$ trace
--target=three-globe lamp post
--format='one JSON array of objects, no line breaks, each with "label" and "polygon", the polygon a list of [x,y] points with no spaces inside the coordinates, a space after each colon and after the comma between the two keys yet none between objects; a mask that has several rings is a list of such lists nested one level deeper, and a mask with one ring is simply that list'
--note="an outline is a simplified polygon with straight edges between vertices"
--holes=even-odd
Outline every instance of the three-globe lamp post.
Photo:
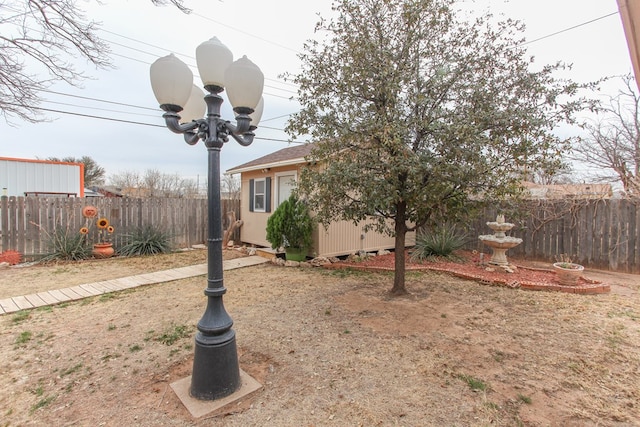
[{"label": "three-globe lamp post", "polygon": [[[259,68],[244,56],[234,62],[232,52],[215,37],[196,48],[196,60],[199,74],[207,95],[193,84],[193,75],[189,67],[172,54],[157,60],[151,65],[150,74],[152,89],[161,109],[167,126],[173,132],[183,134],[187,144],[193,145],[202,139],[208,151],[208,241],[207,286],[204,292],[207,298],[207,307],[197,326],[190,395],[198,400],[215,400],[232,394],[241,387],[240,375],[233,321],[223,306],[223,296],[226,292],[223,280],[222,216],[220,197],[220,149],[231,137],[244,147],[253,143],[255,129],[262,113],[264,77]],[[236,115],[234,124],[221,118],[220,113],[223,98],[219,95],[225,90]]]}]

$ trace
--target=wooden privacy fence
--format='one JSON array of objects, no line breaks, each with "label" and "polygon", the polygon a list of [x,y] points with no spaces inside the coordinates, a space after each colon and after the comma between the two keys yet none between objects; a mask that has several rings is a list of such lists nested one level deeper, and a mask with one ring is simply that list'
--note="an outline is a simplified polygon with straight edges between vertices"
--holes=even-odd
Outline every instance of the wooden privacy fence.
[{"label": "wooden privacy fence", "polygon": [[[82,215],[82,208],[87,205],[92,205],[98,208],[98,216],[107,218],[115,228],[113,240],[116,248],[123,242],[124,235],[133,232],[136,228],[149,225],[170,233],[176,247],[188,247],[193,245],[207,243],[207,199],[169,198],[53,198],[31,197],[13,197],[1,196],[0,201],[0,253],[7,250],[15,250],[23,254],[28,258],[46,253],[47,249],[48,235],[61,228],[71,233],[77,233],[85,223],[85,219]],[[223,222],[226,212],[234,210],[238,219],[240,214],[239,201],[222,200]],[[239,230],[232,238],[239,241]]]},{"label": "wooden privacy fence", "polygon": [[[640,201],[635,199],[615,199],[585,200],[574,199],[558,201],[526,201],[510,214],[506,214],[506,220],[517,225],[507,234],[524,239],[522,244],[508,251],[506,255],[554,262],[561,253],[570,256],[573,261],[589,267],[635,273],[640,273]],[[477,239],[478,235],[493,233],[485,222],[494,221],[499,211],[498,207],[485,208],[483,213],[471,223],[467,231],[469,240],[468,248],[490,253],[490,248],[486,247]]]}]

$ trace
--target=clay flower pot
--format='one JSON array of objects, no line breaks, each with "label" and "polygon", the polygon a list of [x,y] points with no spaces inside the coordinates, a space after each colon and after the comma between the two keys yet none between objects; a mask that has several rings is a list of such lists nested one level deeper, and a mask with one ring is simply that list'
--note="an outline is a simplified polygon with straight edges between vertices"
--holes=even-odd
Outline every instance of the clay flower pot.
[{"label": "clay flower pot", "polygon": [[555,271],[558,278],[558,282],[562,285],[567,286],[576,286],[578,281],[582,275],[584,268],[583,266],[578,264],[565,262],[558,262],[553,264],[554,271]]},{"label": "clay flower pot", "polygon": [[92,255],[96,258],[109,258],[115,253],[112,243],[97,243],[93,245]]}]

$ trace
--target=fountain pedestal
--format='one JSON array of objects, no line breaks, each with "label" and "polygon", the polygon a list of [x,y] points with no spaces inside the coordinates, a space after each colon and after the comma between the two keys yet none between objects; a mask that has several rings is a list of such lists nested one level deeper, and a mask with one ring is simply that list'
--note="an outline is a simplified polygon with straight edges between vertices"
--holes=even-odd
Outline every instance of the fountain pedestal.
[{"label": "fountain pedestal", "polygon": [[504,217],[498,214],[496,221],[485,223],[494,231],[494,235],[480,235],[478,237],[483,243],[491,248],[493,253],[489,262],[491,264],[501,266],[508,266],[509,264],[506,254],[506,251],[522,243],[522,239],[508,236],[504,233],[514,228],[514,224],[504,222]]}]

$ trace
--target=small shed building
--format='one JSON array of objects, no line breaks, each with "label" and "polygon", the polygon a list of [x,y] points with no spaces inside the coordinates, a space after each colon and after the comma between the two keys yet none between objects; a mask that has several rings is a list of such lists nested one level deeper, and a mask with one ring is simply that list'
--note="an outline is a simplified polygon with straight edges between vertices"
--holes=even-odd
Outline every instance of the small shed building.
[{"label": "small shed building", "polygon": [[58,197],[84,197],[84,164],[78,163],[0,157],[0,196],[35,196]]},{"label": "small shed building", "polygon": [[[314,144],[304,144],[291,146],[227,170],[226,174],[241,174],[241,217],[244,223],[241,229],[241,241],[261,247],[271,247],[266,238],[267,220],[271,214],[284,200],[288,199],[303,168],[308,166],[306,158],[310,153]],[[360,251],[373,252],[384,249],[394,249],[394,238],[374,231],[365,231],[365,223],[355,225],[349,221],[336,221],[326,229],[321,225],[317,225],[313,235],[314,248],[307,255],[312,256],[337,256],[346,255]],[[415,243],[415,232],[407,234],[406,245],[412,247]]]}]

